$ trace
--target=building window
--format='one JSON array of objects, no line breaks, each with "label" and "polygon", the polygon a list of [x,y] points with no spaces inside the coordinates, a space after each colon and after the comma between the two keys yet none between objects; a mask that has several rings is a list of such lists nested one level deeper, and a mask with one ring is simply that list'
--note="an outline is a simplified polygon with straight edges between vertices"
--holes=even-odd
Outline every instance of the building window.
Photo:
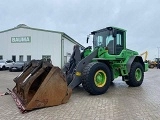
[{"label": "building window", "polygon": [[51,59],[51,55],[42,55],[42,59],[51,63],[52,63]]},{"label": "building window", "polygon": [[23,61],[23,55],[20,55],[19,57],[19,61]]},{"label": "building window", "polygon": [[27,55],[27,62],[30,62],[31,60],[31,55]]},{"label": "building window", "polygon": [[0,55],[0,59],[3,59],[3,57],[4,56]]},{"label": "building window", "polygon": [[16,61],[16,55],[12,55],[12,59],[15,63]]}]

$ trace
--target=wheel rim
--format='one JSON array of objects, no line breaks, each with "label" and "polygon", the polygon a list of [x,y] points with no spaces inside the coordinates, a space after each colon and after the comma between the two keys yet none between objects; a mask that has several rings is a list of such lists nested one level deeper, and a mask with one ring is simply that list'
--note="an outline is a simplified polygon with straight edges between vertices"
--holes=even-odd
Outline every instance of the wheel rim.
[{"label": "wheel rim", "polygon": [[97,87],[102,87],[106,84],[107,78],[106,74],[103,70],[99,70],[99,72],[98,70],[94,76],[94,82]]},{"label": "wheel rim", "polygon": [[140,68],[137,68],[135,73],[135,77],[137,81],[140,81],[142,77],[142,72]]}]

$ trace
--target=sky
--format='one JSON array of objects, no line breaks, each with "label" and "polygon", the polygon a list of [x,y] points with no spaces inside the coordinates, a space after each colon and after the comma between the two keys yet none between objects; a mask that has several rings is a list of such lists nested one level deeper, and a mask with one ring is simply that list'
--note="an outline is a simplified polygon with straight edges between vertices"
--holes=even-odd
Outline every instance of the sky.
[{"label": "sky", "polygon": [[127,30],[127,48],[133,50],[138,51],[140,54],[148,50],[148,58],[146,59],[152,60],[156,57],[158,57],[158,47],[160,52],[160,6],[160,0],[31,0],[4,0],[0,2],[0,31],[6,30],[15,27],[20,24],[25,24],[30,27],[43,29],[63,32],[70,36],[78,42],[86,47],[93,45],[91,40],[87,45],[86,40],[87,36],[90,32],[104,28],[109,26],[113,26],[121,28]]}]

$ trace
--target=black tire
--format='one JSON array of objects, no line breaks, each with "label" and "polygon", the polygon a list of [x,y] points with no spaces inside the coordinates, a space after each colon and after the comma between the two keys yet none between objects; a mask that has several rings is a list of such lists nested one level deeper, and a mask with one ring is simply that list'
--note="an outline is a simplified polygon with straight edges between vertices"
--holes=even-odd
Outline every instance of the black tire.
[{"label": "black tire", "polygon": [[9,71],[12,72],[12,68],[10,68]]},{"label": "black tire", "polygon": [[22,72],[24,68],[23,67],[22,65],[20,72],[21,70]]},{"label": "black tire", "polygon": [[[84,89],[89,93],[93,95],[99,95],[105,93],[108,89],[110,85],[111,81],[111,72],[107,65],[103,63],[97,62],[93,62],[91,63],[90,63],[85,67],[83,71],[82,84]],[[99,74],[103,77],[104,75],[104,79],[102,79],[106,81],[103,84],[102,82],[102,86],[99,85],[98,87],[95,82],[96,80],[97,82],[97,78],[95,81],[96,76],[94,75],[98,74],[97,77]],[[102,76],[101,74],[100,72],[102,72]]]},{"label": "black tire", "polygon": [[6,67],[4,66],[3,65],[2,70],[6,70]]},{"label": "black tire", "polygon": [[150,68],[152,68],[153,70],[154,66],[154,65],[151,64],[149,67]]},{"label": "black tire", "polygon": [[[144,76],[144,70],[142,64],[138,62],[133,62],[135,63],[132,63],[130,71],[128,78],[128,81],[126,81],[126,84],[132,87],[136,87],[140,86],[143,82]],[[137,76],[136,74],[137,72]]]}]

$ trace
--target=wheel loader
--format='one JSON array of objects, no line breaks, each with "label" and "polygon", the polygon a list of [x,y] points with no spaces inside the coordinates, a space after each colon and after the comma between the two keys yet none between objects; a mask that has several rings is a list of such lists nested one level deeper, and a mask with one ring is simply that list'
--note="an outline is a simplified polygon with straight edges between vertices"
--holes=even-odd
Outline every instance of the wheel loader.
[{"label": "wheel loader", "polygon": [[126,48],[126,30],[114,27],[106,27],[106,28],[99,30],[91,32],[91,34],[89,34],[93,36],[93,48],[90,46],[86,47],[81,53],[78,45],[74,45],[73,52],[68,62],[64,65],[62,69],[59,68],[46,61],[40,60],[32,60],[26,67],[21,74],[14,78],[16,85],[11,92],[12,96],[16,102],[18,107],[24,112],[25,111],[34,110],[32,109],[47,107],[61,104],[66,103],[69,99],[71,95],[73,89],[81,84],[88,93],[92,95],[99,95],[105,93],[108,89],[112,81],[117,78],[121,76],[123,81],[128,85],[132,87],[137,87],[141,85],[143,81],[144,77],[144,72],[148,71],[148,64],[143,62],[142,57],[135,51]]}]

